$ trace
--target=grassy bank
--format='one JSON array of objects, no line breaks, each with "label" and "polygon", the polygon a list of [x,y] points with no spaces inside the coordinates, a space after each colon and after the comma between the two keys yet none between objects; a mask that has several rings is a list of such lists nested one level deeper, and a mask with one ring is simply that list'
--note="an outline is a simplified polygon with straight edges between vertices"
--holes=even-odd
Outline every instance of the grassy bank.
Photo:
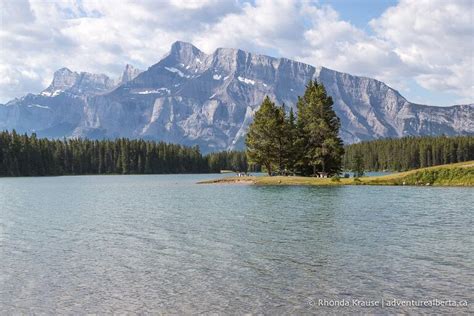
[{"label": "grassy bank", "polygon": [[426,168],[416,169],[410,171],[375,177],[362,177],[357,179],[351,178],[332,179],[294,176],[277,176],[271,177],[267,176],[257,177],[227,177],[225,178],[200,182],[201,184],[222,183],[239,183],[261,185],[313,185],[317,186],[344,185],[409,185],[452,186],[474,186],[474,161],[469,161],[460,163],[443,165]]}]

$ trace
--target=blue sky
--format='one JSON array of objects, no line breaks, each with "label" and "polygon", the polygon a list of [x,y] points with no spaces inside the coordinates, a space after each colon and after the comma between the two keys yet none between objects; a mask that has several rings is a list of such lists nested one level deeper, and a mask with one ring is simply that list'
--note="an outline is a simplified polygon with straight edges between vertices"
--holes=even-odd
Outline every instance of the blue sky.
[{"label": "blue sky", "polygon": [[64,67],[79,71],[86,71],[118,77],[127,62],[145,70],[159,60],[176,40],[188,41],[208,53],[219,47],[231,47],[279,57],[284,57],[353,74],[379,79],[396,89],[410,101],[439,106],[474,102],[474,73],[473,69],[474,33],[474,0],[300,0],[168,0],[152,1],[130,0],[0,0],[1,17],[0,48],[0,102],[5,102],[15,97],[20,97],[29,92],[38,93],[48,85],[55,70]]},{"label": "blue sky", "polygon": [[363,29],[368,32],[371,32],[371,29],[368,25],[369,21],[378,17],[389,7],[394,6],[399,2],[395,0],[320,0],[319,3],[323,5],[328,5],[334,8],[340,15],[341,19],[348,21],[359,28]]},{"label": "blue sky", "polygon": [[[329,5],[338,12],[342,20],[347,21],[371,35],[373,35],[373,31],[369,24],[372,19],[378,18],[390,7],[394,7],[398,4],[398,0],[319,0],[320,5]],[[405,82],[408,88],[401,91],[405,97],[414,102],[418,102],[423,103],[443,106],[457,103],[457,99],[456,94],[448,91],[427,90],[418,84],[413,79],[409,79]],[[471,98],[470,102],[474,102]]]},{"label": "blue sky", "polygon": [[[389,7],[396,7],[399,1],[395,0],[320,0],[319,4],[331,6],[338,12],[342,20],[347,21],[371,35],[373,35],[373,30],[368,23],[373,19],[378,19]],[[415,80],[408,78],[406,81],[407,89],[403,89],[403,94],[410,100],[417,102],[438,105],[445,105],[454,104],[458,102],[473,102],[472,93],[469,99],[461,101],[454,92],[433,89],[429,90],[419,85]],[[470,9],[471,19],[471,23],[473,11],[472,4],[467,8]],[[471,63],[471,71],[474,70]]]}]

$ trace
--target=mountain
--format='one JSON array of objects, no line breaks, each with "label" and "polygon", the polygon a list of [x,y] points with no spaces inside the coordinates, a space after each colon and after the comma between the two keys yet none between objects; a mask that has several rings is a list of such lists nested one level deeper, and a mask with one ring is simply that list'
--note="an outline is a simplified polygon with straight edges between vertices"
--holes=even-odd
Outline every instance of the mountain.
[{"label": "mountain", "polygon": [[127,65],[121,78],[116,86],[108,76],[73,72],[65,68],[56,71],[51,86],[39,94],[30,94],[0,106],[0,129],[15,129],[21,132],[36,132],[39,136],[54,137],[74,137],[107,138],[123,137],[152,139],[189,145],[199,145],[204,152],[228,149],[243,148],[246,130],[265,95],[280,103],[294,107],[298,96],[303,94],[307,81],[315,79],[323,83],[334,100],[336,112],[342,121],[341,136],[346,143],[350,143],[379,138],[427,135],[455,135],[474,134],[474,104],[439,107],[416,104],[409,102],[395,90],[377,80],[339,72],[323,67],[316,67],[284,58],[275,58],[251,53],[236,49],[219,48],[213,54],[206,54],[191,44],[177,41],[164,58],[143,72]]},{"label": "mountain", "polygon": [[118,84],[123,84],[128,82],[134,79],[143,71],[129,64],[127,64],[123,72],[121,77],[118,82],[120,83]]},{"label": "mountain", "polygon": [[67,68],[61,68],[54,73],[53,81],[48,88],[41,92],[41,95],[49,97],[54,97],[65,91],[79,95],[85,95],[101,93],[109,91],[115,86],[114,81],[104,74],[95,74],[84,72],[79,73],[71,71]]}]

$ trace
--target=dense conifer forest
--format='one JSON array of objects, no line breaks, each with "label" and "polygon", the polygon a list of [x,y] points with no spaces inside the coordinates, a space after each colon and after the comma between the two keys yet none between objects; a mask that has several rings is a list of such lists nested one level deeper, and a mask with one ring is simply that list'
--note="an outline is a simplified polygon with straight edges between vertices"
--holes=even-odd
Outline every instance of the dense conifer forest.
[{"label": "dense conifer forest", "polygon": [[459,136],[455,137],[439,136],[437,137],[408,137],[397,139],[385,139],[370,141],[349,145],[345,147],[344,163],[345,170],[353,170],[358,157],[362,157],[364,170],[382,171],[381,170],[401,171],[413,169],[453,163],[474,160],[474,136]]},{"label": "dense conifer forest", "polygon": [[218,172],[222,170],[247,171],[246,153],[233,151],[214,153],[205,156],[200,153],[199,148],[151,141],[123,139],[111,140],[90,140],[80,139],[52,140],[37,138],[35,134],[29,135],[6,131],[0,133],[0,176],[31,176],[64,175],[107,174],[161,174],[184,173],[201,173]]},{"label": "dense conifer forest", "polygon": [[[53,140],[37,138],[35,134],[30,135],[6,132],[0,132],[0,176],[34,176],[57,175],[114,174],[160,174],[183,173],[216,173],[222,170],[243,171],[259,171],[258,166],[249,166],[245,151],[226,151],[202,155],[197,147],[189,147],[178,145],[140,140],[119,139],[115,140],[87,140],[81,139]],[[385,170],[400,171],[452,163],[474,160],[474,136],[461,136],[453,137],[440,136],[436,137],[407,137],[399,139],[385,139],[359,143],[345,146],[344,170],[353,170],[355,161],[362,160],[363,169],[376,171]]]}]

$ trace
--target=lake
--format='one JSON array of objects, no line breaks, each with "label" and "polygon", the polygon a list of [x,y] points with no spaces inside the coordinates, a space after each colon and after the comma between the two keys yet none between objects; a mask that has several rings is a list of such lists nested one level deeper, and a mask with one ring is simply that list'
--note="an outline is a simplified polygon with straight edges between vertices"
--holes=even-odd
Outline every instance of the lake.
[{"label": "lake", "polygon": [[[474,190],[470,188],[355,186],[333,187],[261,187],[246,185],[196,185],[197,181],[214,178],[221,175],[161,175],[131,176],[91,176],[24,178],[0,178],[0,314],[23,313],[67,314],[100,313],[152,313],[181,314],[198,313],[241,314],[245,313],[284,314],[339,313],[383,313],[407,312],[467,314],[472,311],[473,275],[473,220]],[[471,303],[466,307],[419,307],[399,306],[402,300],[450,300]],[[351,300],[383,302],[384,306],[362,307]]]}]

